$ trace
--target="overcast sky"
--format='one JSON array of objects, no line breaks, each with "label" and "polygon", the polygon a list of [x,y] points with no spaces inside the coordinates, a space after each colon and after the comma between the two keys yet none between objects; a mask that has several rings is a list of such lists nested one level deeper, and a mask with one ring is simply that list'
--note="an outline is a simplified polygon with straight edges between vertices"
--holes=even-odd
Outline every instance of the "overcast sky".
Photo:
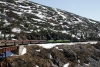
[{"label": "overcast sky", "polygon": [[100,21],[100,0],[29,0],[43,5],[49,6],[54,8],[58,8],[64,10],[65,10],[72,13],[85,17],[99,21]]}]

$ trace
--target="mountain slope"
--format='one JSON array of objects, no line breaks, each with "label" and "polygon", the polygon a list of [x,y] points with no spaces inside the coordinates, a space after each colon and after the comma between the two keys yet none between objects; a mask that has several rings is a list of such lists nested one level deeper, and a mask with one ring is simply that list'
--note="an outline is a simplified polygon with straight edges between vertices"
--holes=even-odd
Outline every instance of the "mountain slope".
[{"label": "mountain slope", "polygon": [[77,15],[63,10],[57,9],[52,8],[47,6],[42,5],[26,0],[0,0],[0,19],[1,19],[0,23],[0,27],[1,39],[66,39],[74,41],[87,40],[99,40],[100,38],[100,22]]}]

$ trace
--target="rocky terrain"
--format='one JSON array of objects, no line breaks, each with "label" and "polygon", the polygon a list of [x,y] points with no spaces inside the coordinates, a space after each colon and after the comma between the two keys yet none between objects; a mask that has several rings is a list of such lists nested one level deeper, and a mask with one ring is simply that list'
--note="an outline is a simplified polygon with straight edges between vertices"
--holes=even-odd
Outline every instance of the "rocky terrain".
[{"label": "rocky terrain", "polygon": [[41,46],[36,45],[30,46],[25,47],[27,48],[27,53],[23,55],[19,56],[13,56],[9,57],[5,60],[7,60],[7,66],[6,65],[4,60],[1,62],[0,62],[2,66],[2,67],[100,67],[100,42],[96,43],[98,44],[87,44],[83,45],[85,44],[68,45],[58,45],[53,47],[49,49],[44,48]]},{"label": "rocky terrain", "polygon": [[9,39],[7,40],[16,39],[18,40],[23,39],[48,39],[46,40],[55,39],[53,40],[61,39],[65,39],[73,41],[79,41],[96,40],[100,40],[100,22],[74,14],[75,13],[67,12],[67,11],[56,8],[52,8],[48,6],[43,5],[26,0],[0,0],[0,39]]}]

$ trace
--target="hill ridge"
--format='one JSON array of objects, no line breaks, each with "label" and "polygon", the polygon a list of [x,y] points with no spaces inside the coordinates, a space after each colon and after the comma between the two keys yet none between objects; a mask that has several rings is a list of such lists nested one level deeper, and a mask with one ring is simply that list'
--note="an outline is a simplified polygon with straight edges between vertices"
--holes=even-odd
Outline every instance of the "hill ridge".
[{"label": "hill ridge", "polygon": [[1,19],[0,23],[1,35],[0,39],[48,39],[46,40],[52,39],[56,40],[57,39],[67,39],[72,41],[91,40],[100,40],[100,22],[98,21],[97,21],[83,17],[80,16],[66,11],[65,10],[61,10],[57,8],[52,8],[48,6],[43,5],[26,0],[23,1],[23,2],[15,0],[0,0],[0,19]]}]

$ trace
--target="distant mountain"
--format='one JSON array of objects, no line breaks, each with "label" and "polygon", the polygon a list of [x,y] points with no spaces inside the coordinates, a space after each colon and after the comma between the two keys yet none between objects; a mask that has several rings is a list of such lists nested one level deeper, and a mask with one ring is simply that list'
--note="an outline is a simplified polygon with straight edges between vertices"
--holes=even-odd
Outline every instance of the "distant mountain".
[{"label": "distant mountain", "polygon": [[80,16],[66,11],[54,8],[53,8],[36,3],[26,0],[0,0],[0,39],[32,39],[48,39],[46,40],[52,39],[56,40],[57,39],[64,39],[74,41],[78,41],[95,40],[100,40],[100,22],[98,21],[97,21],[83,17]]}]

